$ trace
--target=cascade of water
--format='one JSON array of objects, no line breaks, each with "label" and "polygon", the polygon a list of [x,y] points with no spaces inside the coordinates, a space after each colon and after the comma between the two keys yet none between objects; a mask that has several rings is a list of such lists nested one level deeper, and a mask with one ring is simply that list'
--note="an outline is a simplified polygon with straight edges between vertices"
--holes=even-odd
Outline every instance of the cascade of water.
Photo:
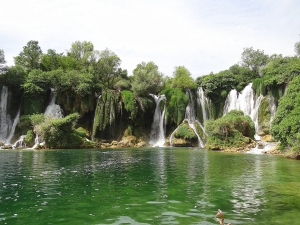
[{"label": "cascade of water", "polygon": [[20,113],[20,106],[17,113],[17,114],[14,120],[11,128],[10,133],[7,139],[7,143],[11,143],[11,140],[14,134],[15,130],[16,127],[19,121]]},{"label": "cascade of water", "polygon": [[208,120],[210,115],[209,106],[210,103],[208,98],[205,96],[204,91],[202,88],[203,87],[198,87],[197,93],[198,95],[197,101],[201,108],[203,120],[203,125],[207,119]]},{"label": "cascade of water", "polygon": [[276,106],[274,97],[272,95],[268,95],[268,96],[269,105],[271,114],[270,123],[270,127],[271,125],[271,124],[275,116],[277,108]]},{"label": "cascade of water", "polygon": [[172,143],[174,138],[174,134],[175,134],[178,128],[178,126],[172,133],[170,136],[169,141],[170,147],[173,147],[173,144]]},{"label": "cascade of water", "polygon": [[52,88],[51,87],[50,102],[46,109],[44,113],[44,115],[49,116],[56,118],[62,118],[63,116],[62,110],[60,106],[56,104],[55,103],[55,102],[57,95],[56,91]]},{"label": "cascade of water", "polygon": [[94,140],[94,135],[96,132],[96,126],[97,128],[96,123],[96,117],[97,109],[100,103],[101,99],[101,95],[102,97],[101,93],[98,97],[96,106],[95,111],[95,113],[93,122],[92,133],[91,131],[92,135],[92,140]]},{"label": "cascade of water", "polygon": [[255,97],[252,87],[252,83],[249,83],[240,94],[235,90],[236,89],[231,90],[226,99],[225,104],[223,111],[223,115],[225,115],[232,110],[241,110],[245,113],[243,114],[246,115],[250,116],[253,121],[255,125],[256,131],[258,131],[258,112],[261,101],[263,97],[261,94],[259,97]]},{"label": "cascade of water", "polygon": [[22,148],[26,147],[25,141],[24,140],[26,136],[27,135],[21,135],[19,139],[14,143],[12,147],[15,149],[16,148]]},{"label": "cascade of water", "polygon": [[35,143],[33,147],[31,148],[34,149],[40,144],[40,143],[38,134],[36,134],[35,141]]},{"label": "cascade of water", "polygon": [[[187,93],[189,96],[189,102],[186,108],[185,120],[186,119],[187,119],[190,127],[192,128],[197,136],[198,140],[198,143],[200,147],[204,147],[204,144],[202,140],[197,131],[196,126],[195,124],[200,122],[196,119],[196,116],[195,103],[193,95],[189,89],[188,88]],[[202,129],[202,126],[201,127]]]},{"label": "cascade of water", "polygon": [[161,95],[157,96],[153,94],[149,94],[154,98],[156,104],[156,108],[155,111],[152,125],[151,130],[150,142],[149,143],[153,146],[157,146],[161,147],[164,145],[165,139],[165,126],[164,122],[165,106],[163,111],[162,113],[160,107],[160,103],[162,100],[166,100],[166,99],[165,95]]},{"label": "cascade of water", "polygon": [[5,143],[7,142],[7,138],[10,133],[11,129],[12,123],[10,116],[7,112],[7,106],[9,94],[9,91],[7,87],[5,86],[2,87],[0,102],[0,141]]}]

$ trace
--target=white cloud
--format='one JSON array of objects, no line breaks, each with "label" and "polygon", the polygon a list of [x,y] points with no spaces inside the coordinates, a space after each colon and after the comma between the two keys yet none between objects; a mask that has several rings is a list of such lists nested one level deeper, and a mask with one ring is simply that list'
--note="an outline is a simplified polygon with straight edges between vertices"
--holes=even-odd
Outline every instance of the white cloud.
[{"label": "white cloud", "polygon": [[165,75],[172,75],[175,66],[183,65],[189,69],[194,77],[226,69],[239,61],[243,48],[252,46],[256,49],[262,49],[269,54],[276,53],[286,55],[293,55],[293,44],[299,40],[300,16],[299,17],[300,3],[296,0],[283,1],[279,0],[254,0],[245,2],[236,0],[189,0],[185,1],[173,0],[160,1],[156,0],[112,0],[108,1],[102,0],[25,0],[3,0],[1,4],[3,10],[0,16],[0,48],[4,49],[8,63],[13,65],[13,56],[18,55],[24,45],[30,40],[38,40],[44,52],[51,47],[61,53],[70,48],[72,42],[78,40],[82,41],[86,40],[92,42],[97,50],[112,49],[122,60],[122,68],[128,69],[129,75],[137,64],[143,61],[154,61]]}]

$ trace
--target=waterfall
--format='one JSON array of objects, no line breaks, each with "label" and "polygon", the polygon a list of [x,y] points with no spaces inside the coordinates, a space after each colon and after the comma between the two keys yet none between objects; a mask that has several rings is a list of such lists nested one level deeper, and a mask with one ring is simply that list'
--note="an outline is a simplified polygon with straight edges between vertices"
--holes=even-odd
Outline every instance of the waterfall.
[{"label": "waterfall", "polygon": [[259,97],[255,97],[252,87],[252,83],[249,83],[243,90],[240,94],[235,89],[231,90],[226,99],[223,111],[223,115],[225,115],[232,110],[240,110],[244,112],[244,115],[248,115],[253,121],[255,125],[256,131],[258,131],[258,112],[261,101],[263,97],[261,94]]},{"label": "waterfall", "polygon": [[5,143],[10,132],[11,126],[12,126],[12,122],[10,116],[7,112],[7,106],[9,94],[8,88],[5,86],[2,87],[0,102],[0,141]]},{"label": "waterfall", "polygon": [[15,130],[16,127],[19,121],[20,113],[20,106],[17,113],[17,114],[14,120],[11,128],[10,133],[7,139],[7,143],[11,143],[11,140],[14,134]]},{"label": "waterfall", "polygon": [[[195,103],[194,98],[192,93],[188,88],[187,93],[189,96],[189,102],[186,108],[185,120],[186,118],[188,121],[189,126],[192,128],[197,136],[198,140],[198,144],[200,147],[204,147],[204,144],[202,140],[197,131],[196,126],[197,123],[200,124],[198,120],[197,121],[196,116]],[[203,127],[201,126],[200,126],[201,128]]]},{"label": "waterfall", "polygon": [[22,148],[26,147],[26,144],[24,140],[26,136],[27,135],[21,135],[19,139],[14,143],[12,147],[15,149],[16,148]]},{"label": "waterfall", "polygon": [[154,98],[156,104],[156,108],[155,111],[152,125],[151,130],[150,142],[149,143],[153,146],[157,146],[161,147],[164,145],[165,141],[165,121],[164,123],[165,105],[162,113],[160,107],[160,103],[162,100],[166,100],[166,99],[165,95],[161,95],[157,96],[153,94],[149,94]]},{"label": "waterfall", "polygon": [[275,116],[277,108],[276,106],[274,97],[272,95],[268,95],[268,99],[270,108],[271,115],[270,122],[270,127],[271,125],[271,124]]},{"label": "waterfall", "polygon": [[205,96],[204,91],[202,88],[203,87],[198,87],[197,93],[198,95],[197,102],[200,107],[201,107],[202,116],[203,120],[202,123],[204,126],[205,121],[209,119],[210,115],[209,107],[210,103],[209,99]]},{"label": "waterfall", "polygon": [[56,91],[52,88],[51,89],[50,100],[49,104],[46,109],[44,113],[45,116],[48,116],[56,118],[62,118],[63,116],[62,110],[58,104],[55,104],[55,102],[57,95]]}]

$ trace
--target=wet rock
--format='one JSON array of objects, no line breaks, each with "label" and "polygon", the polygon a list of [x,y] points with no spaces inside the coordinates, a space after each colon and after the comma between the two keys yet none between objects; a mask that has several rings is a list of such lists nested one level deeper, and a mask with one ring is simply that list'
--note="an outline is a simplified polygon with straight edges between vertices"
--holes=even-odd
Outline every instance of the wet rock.
[{"label": "wet rock", "polygon": [[0,148],[5,149],[7,150],[8,149],[13,149],[12,145],[8,144],[6,145],[4,145]]},{"label": "wet rock", "polygon": [[123,137],[121,141],[118,143],[118,147],[135,147],[137,140],[135,136],[130,135],[130,136]]},{"label": "wet rock", "polygon": [[261,142],[260,141],[257,145],[257,148],[260,149],[264,149],[264,144]]}]

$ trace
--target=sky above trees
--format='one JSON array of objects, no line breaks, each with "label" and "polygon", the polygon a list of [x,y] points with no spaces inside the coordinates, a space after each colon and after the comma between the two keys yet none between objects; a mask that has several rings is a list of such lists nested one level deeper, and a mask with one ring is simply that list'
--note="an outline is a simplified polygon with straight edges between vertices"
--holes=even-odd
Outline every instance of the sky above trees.
[{"label": "sky above trees", "polygon": [[194,78],[214,72],[216,73],[227,68],[240,61],[243,48],[249,47],[264,50],[267,55],[275,53],[290,56],[294,55],[294,44],[300,40],[300,0],[253,0],[249,1],[231,0],[188,0],[184,1],[176,0],[167,0],[163,1],[155,0],[109,0],[42,0],[3,0],[1,4],[0,25],[0,49],[4,49],[7,65],[13,65],[13,58],[19,54],[28,41],[37,40],[44,53],[49,49],[54,49],[59,53],[70,49],[72,43],[76,41],[91,41],[96,49],[103,50],[107,48],[116,53],[122,61],[121,67],[128,70],[128,74],[131,75],[136,66],[143,61],[153,61],[164,75],[171,76],[175,67],[183,65],[189,70]]}]

